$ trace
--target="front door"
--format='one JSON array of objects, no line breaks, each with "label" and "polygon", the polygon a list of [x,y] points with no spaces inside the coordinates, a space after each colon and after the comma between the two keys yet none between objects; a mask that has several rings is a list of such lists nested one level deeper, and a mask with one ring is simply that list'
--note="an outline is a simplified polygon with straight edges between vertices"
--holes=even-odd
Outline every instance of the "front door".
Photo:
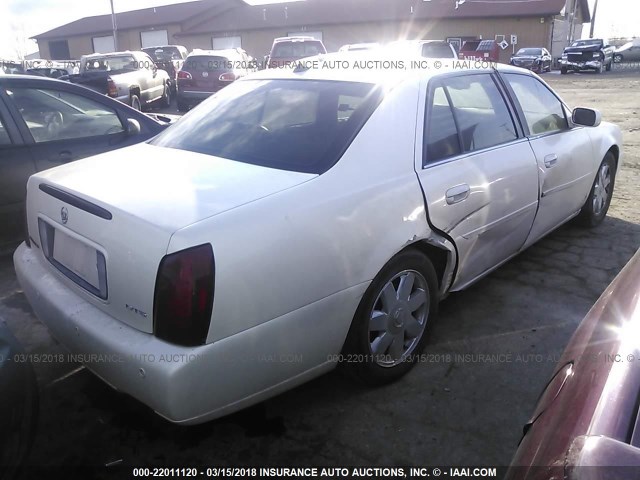
[{"label": "front door", "polygon": [[540,189],[540,202],[538,212],[526,246],[530,245],[577,213],[585,202],[595,176],[594,165],[588,160],[593,157],[591,141],[587,131],[584,127],[571,128],[564,107],[559,99],[540,81],[533,76],[512,73],[502,75],[514,93],[526,125],[524,125],[537,161]]}]

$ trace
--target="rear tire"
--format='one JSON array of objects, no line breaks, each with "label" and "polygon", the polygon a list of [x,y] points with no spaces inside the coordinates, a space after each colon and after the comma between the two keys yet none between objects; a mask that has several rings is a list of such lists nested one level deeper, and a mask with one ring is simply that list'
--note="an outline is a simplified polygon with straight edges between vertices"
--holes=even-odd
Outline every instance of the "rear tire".
[{"label": "rear tire", "polygon": [[606,66],[606,71],[611,71],[613,62],[613,60],[611,60]]},{"label": "rear tire", "polygon": [[142,109],[139,97],[137,95],[133,94],[131,97],[130,103],[131,107],[135,109],[135,110],[142,111]]},{"label": "rear tire", "polygon": [[610,205],[613,194],[615,182],[615,169],[616,163],[614,155],[609,151],[605,156],[599,168],[590,192],[577,218],[577,223],[584,227],[593,228],[599,225],[605,218]]},{"label": "rear tire", "polygon": [[401,252],[388,262],[369,285],[358,307],[344,345],[342,357],[345,369],[358,380],[371,385],[381,385],[397,380],[408,372],[416,363],[428,340],[428,333],[436,317],[439,298],[437,277],[432,262],[424,254],[412,249]]},{"label": "rear tire", "polygon": [[562,75],[566,75],[568,72],[567,68],[565,67],[561,67],[560,72]]},{"label": "rear tire", "polygon": [[188,110],[188,105],[182,101],[181,101],[179,97],[178,96],[177,103],[177,107],[178,111],[183,112],[189,111]]},{"label": "rear tire", "polygon": [[614,54],[613,61],[616,63],[621,63],[623,60],[623,55],[621,54],[616,54],[615,56]]},{"label": "rear tire", "polygon": [[162,106],[165,107],[170,107],[171,105],[171,98],[172,100],[171,93],[171,89],[170,85],[165,85],[164,89],[164,93],[162,99]]}]

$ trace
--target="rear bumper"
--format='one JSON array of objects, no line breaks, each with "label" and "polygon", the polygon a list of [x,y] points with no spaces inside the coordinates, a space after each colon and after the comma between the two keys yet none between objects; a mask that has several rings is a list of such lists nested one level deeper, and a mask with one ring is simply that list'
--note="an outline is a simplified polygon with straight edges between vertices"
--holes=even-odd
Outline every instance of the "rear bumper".
[{"label": "rear bumper", "polygon": [[327,355],[339,352],[344,336],[334,328],[333,348],[327,346],[328,340],[307,335],[306,329],[298,342],[291,335],[304,319],[314,318],[321,312],[338,316],[363,294],[366,285],[354,287],[274,320],[210,344],[195,348],[172,345],[122,323],[91,304],[59,275],[49,268],[39,249],[28,248],[23,242],[13,255],[17,277],[36,315],[48,328],[54,337],[64,345],[90,370],[114,388],[135,397],[171,422],[185,424],[196,424],[226,415],[280,393],[332,369],[335,365]]}]

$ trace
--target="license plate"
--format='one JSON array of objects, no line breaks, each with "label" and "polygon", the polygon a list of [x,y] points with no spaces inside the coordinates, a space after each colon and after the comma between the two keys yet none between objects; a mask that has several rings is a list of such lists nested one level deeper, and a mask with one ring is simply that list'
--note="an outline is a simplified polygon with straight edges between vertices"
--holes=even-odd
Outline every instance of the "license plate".
[{"label": "license plate", "polygon": [[95,288],[99,288],[99,277],[97,263],[97,250],[70,236],[56,229],[54,240],[53,258],[62,265],[67,268]]},{"label": "license plate", "polygon": [[40,236],[43,252],[49,262],[67,277],[80,286],[94,295],[106,300],[108,296],[106,264],[105,256],[101,251],[53,226],[42,219],[38,219]]}]

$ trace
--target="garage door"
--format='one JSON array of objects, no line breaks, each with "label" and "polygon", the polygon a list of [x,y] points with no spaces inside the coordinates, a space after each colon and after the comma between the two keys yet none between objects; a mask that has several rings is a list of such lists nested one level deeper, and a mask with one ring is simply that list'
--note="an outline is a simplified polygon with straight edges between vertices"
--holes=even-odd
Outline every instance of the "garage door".
[{"label": "garage door", "polygon": [[237,48],[241,48],[241,36],[232,36],[230,37],[212,37],[212,45],[214,50],[227,49]]},{"label": "garage door", "polygon": [[168,37],[167,30],[157,30],[155,31],[149,31],[141,32],[141,40],[142,48],[158,46],[168,45]]},{"label": "garage door", "polygon": [[107,36],[99,37],[93,37],[92,42],[93,40],[93,49],[94,53],[107,53],[115,51],[114,40],[112,35]]}]

